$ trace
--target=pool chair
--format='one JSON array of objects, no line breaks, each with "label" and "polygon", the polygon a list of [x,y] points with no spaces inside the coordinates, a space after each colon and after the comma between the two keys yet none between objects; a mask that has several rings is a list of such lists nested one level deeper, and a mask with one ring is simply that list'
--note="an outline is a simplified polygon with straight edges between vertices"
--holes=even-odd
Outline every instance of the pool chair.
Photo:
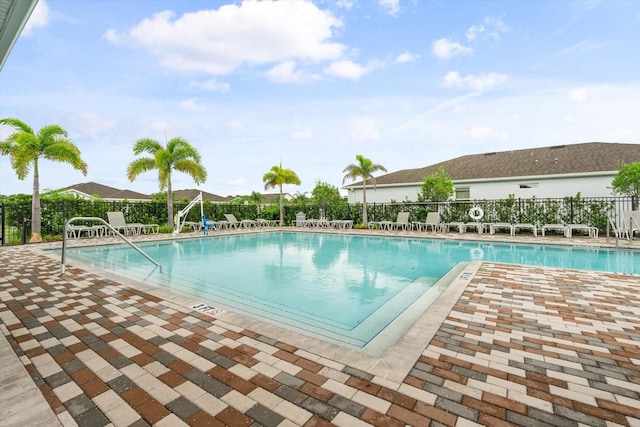
[{"label": "pool chair", "polygon": [[640,234],[640,211],[623,211],[622,216],[622,227],[620,227],[623,234],[627,239],[632,240],[635,233]]},{"label": "pool chair", "polygon": [[444,223],[442,226],[444,231],[449,232],[452,228],[454,229],[458,229],[459,233],[465,233],[466,231],[466,223],[462,222],[452,222],[448,223]]},{"label": "pool chair", "polygon": [[215,221],[211,221],[206,218],[207,217],[203,215],[201,218],[202,220],[202,228],[204,235],[208,235],[209,230],[216,230],[220,229],[217,226]]},{"label": "pool chair", "polygon": [[119,211],[113,212],[107,212],[108,220],[110,226],[114,229],[120,233],[127,235],[136,235],[141,233],[143,229],[147,230],[156,231],[158,230],[158,225],[156,224],[126,223],[126,221],[123,212]]},{"label": "pool chair", "polygon": [[234,214],[224,214],[226,219],[227,219],[228,226],[235,228],[245,228],[256,227],[256,221],[254,220],[245,219],[238,221]]},{"label": "pool chair", "polygon": [[574,231],[583,231],[587,232],[588,236],[591,238],[598,238],[598,228],[585,224],[566,224],[566,237],[571,238]]},{"label": "pool chair", "polygon": [[412,227],[418,231],[428,231],[430,226],[432,231],[441,231],[442,227],[440,216],[439,212],[428,212],[426,217],[425,222],[412,222]]},{"label": "pool chair", "polygon": [[390,229],[399,230],[399,229],[406,230],[411,229],[411,224],[409,221],[409,217],[410,213],[408,212],[399,212],[396,221],[391,223],[390,225]]},{"label": "pool chair", "polygon": [[497,230],[508,230],[512,237],[515,233],[515,229],[513,224],[504,222],[501,222],[497,223],[490,223],[489,226],[490,230],[490,234],[493,235],[495,234]]},{"label": "pool chair", "polygon": [[517,223],[513,225],[514,229],[514,234],[521,230],[531,230],[534,237],[537,237],[537,228],[536,224],[530,223]]},{"label": "pool chair", "polygon": [[546,224],[541,227],[541,232],[543,237],[545,237],[545,233],[550,230],[562,232],[562,233],[566,238],[567,234],[567,229],[565,224],[556,223],[554,224]]}]

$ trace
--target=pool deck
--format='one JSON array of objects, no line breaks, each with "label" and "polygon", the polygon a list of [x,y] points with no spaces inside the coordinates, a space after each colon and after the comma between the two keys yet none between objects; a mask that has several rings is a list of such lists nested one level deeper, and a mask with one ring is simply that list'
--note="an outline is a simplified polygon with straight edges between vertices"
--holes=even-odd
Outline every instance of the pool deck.
[{"label": "pool deck", "polygon": [[[452,278],[452,284],[436,302],[434,312],[427,313],[381,358],[291,332],[228,311],[212,314],[193,310],[194,303],[216,304],[188,298],[93,269],[70,263],[64,276],[60,276],[60,260],[42,250],[61,246],[60,242],[0,248],[0,424],[4,426],[224,426],[407,426],[640,426],[640,276],[483,262],[472,262]],[[420,232],[375,232],[376,235],[558,244],[602,247],[615,245],[614,239],[515,236]],[[116,242],[114,238],[70,240],[70,245]],[[173,237],[146,234],[133,241]],[[620,248],[630,248],[629,242],[620,242]],[[640,250],[637,239],[630,247]]]}]

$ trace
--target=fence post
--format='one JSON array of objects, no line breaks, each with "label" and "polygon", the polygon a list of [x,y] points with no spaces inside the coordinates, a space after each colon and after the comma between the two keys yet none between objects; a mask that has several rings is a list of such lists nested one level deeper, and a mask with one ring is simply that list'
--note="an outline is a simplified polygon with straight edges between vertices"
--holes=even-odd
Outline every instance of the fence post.
[{"label": "fence post", "polygon": [[5,240],[5,206],[4,202],[0,202],[0,246],[4,246]]},{"label": "fence post", "polygon": [[22,232],[22,243],[23,245],[26,244],[27,240],[27,218],[25,217],[23,217]]},{"label": "fence post", "polygon": [[574,223],[574,212],[573,197],[571,196],[569,197],[570,211],[570,223]]}]

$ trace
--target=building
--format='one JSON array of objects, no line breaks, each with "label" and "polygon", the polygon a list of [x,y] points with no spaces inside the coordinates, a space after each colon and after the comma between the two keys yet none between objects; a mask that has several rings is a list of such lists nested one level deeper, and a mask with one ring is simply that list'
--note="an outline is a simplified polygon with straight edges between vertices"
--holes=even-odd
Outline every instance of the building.
[{"label": "building", "polygon": [[124,200],[135,201],[151,201],[151,197],[148,195],[129,190],[123,190],[93,182],[76,184],[59,190],[59,192],[73,195],[85,199],[97,199],[107,201],[120,201]]},{"label": "building", "polygon": [[208,201],[215,204],[226,203],[229,201],[229,197],[224,197],[211,193],[196,189],[188,189],[184,190],[176,190],[172,191],[173,196],[174,200],[186,200],[190,201],[194,199],[201,193],[203,201]]},{"label": "building", "polygon": [[[151,201],[151,196],[146,194],[140,193],[130,190],[124,190],[92,182],[76,184],[59,190],[57,192],[69,194],[85,199],[97,199],[107,201],[121,201],[125,200],[132,201],[143,201],[147,202]],[[202,193],[203,199],[215,203],[227,203],[229,199],[215,194],[196,189],[187,189],[185,190],[176,190],[172,191],[174,200],[192,200],[200,193]]]},{"label": "building", "polygon": [[[586,143],[496,152],[462,156],[421,168],[402,170],[376,177],[377,190],[369,181],[367,185],[367,202],[372,203],[387,203],[393,201],[416,201],[425,176],[432,174],[442,167],[454,183],[455,200],[503,199],[513,194],[516,198],[559,198],[579,194],[583,197],[612,197],[611,183],[621,163],[631,163],[640,161],[640,143],[631,144],[591,142]],[[348,191],[349,203],[362,202],[362,181],[342,187]]]},{"label": "building", "polygon": [[14,45],[37,3],[39,0],[0,0],[0,70],[2,69],[7,58]]}]

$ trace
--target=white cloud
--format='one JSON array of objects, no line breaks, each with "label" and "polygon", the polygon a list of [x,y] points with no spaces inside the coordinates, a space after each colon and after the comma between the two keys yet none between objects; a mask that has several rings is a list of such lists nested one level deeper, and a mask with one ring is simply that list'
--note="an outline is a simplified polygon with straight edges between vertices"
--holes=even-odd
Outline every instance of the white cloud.
[{"label": "white cloud", "polygon": [[117,46],[121,45],[125,42],[126,38],[123,34],[117,33],[119,32],[114,29],[109,29],[105,31],[105,32],[102,36],[103,40],[104,39],[110,43]]},{"label": "white cloud", "polygon": [[510,30],[510,28],[499,18],[488,16],[486,16],[481,24],[474,24],[470,26],[466,33],[467,39],[471,41],[475,39],[482,34],[487,38],[492,38],[496,40],[500,39],[502,34]]},{"label": "white cloud", "polygon": [[573,90],[569,93],[569,99],[574,102],[581,103],[588,100],[592,100],[596,96],[602,91],[602,87],[591,86],[593,87],[580,87]]},{"label": "white cloud", "polygon": [[187,100],[186,100],[179,103],[179,107],[182,109],[189,111],[202,111],[206,108],[202,105],[197,103],[196,99],[192,98]]},{"label": "white cloud", "polygon": [[396,63],[405,63],[414,62],[418,60],[420,56],[419,55],[408,52],[403,52],[395,59]]},{"label": "white cloud", "polygon": [[243,186],[244,186],[248,183],[247,179],[243,178],[238,178],[227,182],[228,185],[236,187]]},{"label": "white cloud", "polygon": [[231,120],[226,123],[227,127],[231,128],[232,129],[241,129],[243,126],[242,122],[238,120]]},{"label": "white cloud", "polygon": [[474,24],[467,30],[466,35],[467,39],[470,40],[475,40],[478,35],[484,31],[484,26],[481,24]]},{"label": "white cloud", "polygon": [[576,102],[584,102],[587,98],[587,88],[581,87],[583,88],[578,88],[571,91],[569,95],[570,100]]},{"label": "white cloud", "polygon": [[359,79],[363,76],[368,73],[369,69],[353,62],[350,60],[345,59],[341,60],[335,61],[328,66],[324,68],[323,72],[328,75],[336,77],[355,80]]},{"label": "white cloud", "polygon": [[199,88],[203,90],[219,92],[229,92],[231,89],[230,84],[223,82],[221,82],[215,79],[209,79],[209,80],[198,82],[193,80],[190,84],[190,86]]},{"label": "white cloud", "polygon": [[504,82],[508,79],[508,76],[504,74],[494,73],[479,75],[470,75],[462,77],[458,71],[450,71],[444,78],[443,86],[448,87],[468,87],[474,90],[481,91]]},{"label": "white cloud", "polygon": [[267,77],[274,83],[294,83],[301,84],[309,80],[306,76],[304,70],[297,69],[297,65],[295,61],[291,60],[287,60],[275,66],[266,72]]},{"label": "white cloud", "polygon": [[400,5],[399,7],[400,0],[379,0],[379,2],[380,6],[384,9],[386,13],[392,16],[396,16],[399,14],[400,10]]},{"label": "white cloud", "polygon": [[85,112],[73,117],[72,121],[79,131],[88,134],[98,134],[113,130],[116,126],[116,121],[93,112]]},{"label": "white cloud", "polygon": [[459,54],[469,54],[473,52],[473,49],[465,46],[457,42],[454,42],[444,38],[434,41],[432,48],[432,52],[437,58],[444,59],[449,59]]},{"label": "white cloud", "polygon": [[301,130],[293,133],[291,136],[294,139],[301,139],[306,140],[313,139],[313,134],[311,130],[309,129],[304,129],[306,130]]},{"label": "white cloud", "polygon": [[339,8],[343,8],[348,10],[351,9],[357,5],[358,1],[359,0],[336,0],[336,4]]},{"label": "white cloud", "polygon": [[497,139],[502,140],[506,140],[508,136],[506,132],[499,132],[494,130],[488,126],[477,126],[471,128],[467,134],[471,139],[476,140],[488,140],[486,139],[495,140]]},{"label": "white cloud", "polygon": [[342,27],[342,22],[328,11],[319,9],[314,3],[305,1],[289,1],[269,2],[245,1],[238,4],[225,5],[216,10],[205,10],[185,14],[177,18],[172,11],[159,12],[139,23],[127,33],[121,34],[114,30],[106,30],[104,38],[114,43],[124,38],[131,44],[146,49],[158,57],[163,65],[172,69],[185,72],[198,71],[221,75],[227,74],[243,65],[261,65],[281,62],[294,59],[307,62],[319,62],[336,60],[342,56],[345,46],[332,40],[334,30]]},{"label": "white cloud", "polygon": [[47,4],[44,0],[40,0],[36,5],[31,14],[28,20],[25,25],[21,34],[28,36],[34,28],[47,26],[49,21],[49,9]]},{"label": "white cloud", "polygon": [[355,118],[350,120],[347,125],[348,127],[347,131],[348,139],[352,141],[359,142],[374,141],[379,139],[379,132],[376,121],[373,118],[364,117],[360,118]]}]

